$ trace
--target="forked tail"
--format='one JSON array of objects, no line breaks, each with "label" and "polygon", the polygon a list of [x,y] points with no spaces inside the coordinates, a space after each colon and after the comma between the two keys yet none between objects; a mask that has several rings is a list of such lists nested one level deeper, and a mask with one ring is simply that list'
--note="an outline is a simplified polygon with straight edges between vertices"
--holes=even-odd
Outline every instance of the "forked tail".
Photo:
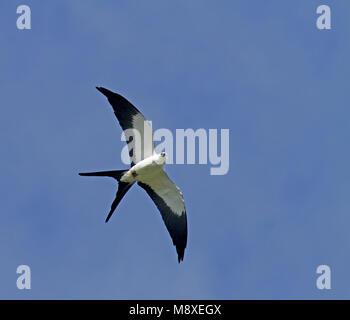
[{"label": "forked tail", "polygon": [[118,182],[121,178],[128,170],[115,170],[111,171],[107,171],[93,172],[83,173],[79,173],[80,176],[95,176],[110,177],[114,177]]},{"label": "forked tail", "polygon": [[115,200],[113,202],[111,206],[111,209],[106,219],[106,223],[109,220],[116,208],[119,203],[130,188],[133,184],[134,183],[130,183],[120,182],[120,180],[123,176],[128,170],[114,170],[112,171],[91,172],[85,173],[79,173],[80,176],[93,176],[110,177],[115,178],[118,182],[118,189]]}]

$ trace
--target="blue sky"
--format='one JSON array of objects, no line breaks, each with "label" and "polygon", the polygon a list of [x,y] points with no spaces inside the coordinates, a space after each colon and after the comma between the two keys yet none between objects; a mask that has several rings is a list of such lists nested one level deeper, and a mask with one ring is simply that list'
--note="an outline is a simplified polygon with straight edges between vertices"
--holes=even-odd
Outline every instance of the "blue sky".
[{"label": "blue sky", "polygon": [[[350,41],[349,2],[345,0],[331,1],[302,0],[288,1],[146,1],[7,1],[0,2],[0,65],[1,97],[0,138],[1,153],[0,278],[0,298],[34,299],[296,299],[350,298],[350,216],[349,194],[350,190],[349,69]],[[108,179],[88,179],[77,176],[78,171],[117,169],[125,168],[119,156],[124,144],[120,139],[121,131],[106,100],[96,89],[96,85],[106,87],[127,97],[152,121],[154,129],[230,128],[230,172],[223,176],[210,176],[209,165],[171,165],[166,168],[169,175],[183,191],[187,207],[189,230],[188,245],[183,263],[178,264],[175,250],[155,206],[141,188],[133,187],[123,200],[109,223],[104,223],[116,190],[115,182]],[[321,31],[316,28],[316,7],[328,3],[332,10],[332,30]],[[32,12],[32,29],[21,31],[16,28],[16,7],[21,4],[30,5]],[[322,264],[330,265],[332,272],[332,289],[320,291],[316,287],[316,267]],[[16,268],[22,264],[30,265],[32,273],[32,290],[18,290]]]}]

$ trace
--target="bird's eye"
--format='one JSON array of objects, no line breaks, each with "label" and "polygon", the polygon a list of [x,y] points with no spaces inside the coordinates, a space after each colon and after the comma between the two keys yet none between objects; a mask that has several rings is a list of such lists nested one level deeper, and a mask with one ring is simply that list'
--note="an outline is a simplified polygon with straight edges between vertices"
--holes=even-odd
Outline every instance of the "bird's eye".
[{"label": "bird's eye", "polygon": [[161,152],[161,156],[164,157],[165,156],[165,152]]}]

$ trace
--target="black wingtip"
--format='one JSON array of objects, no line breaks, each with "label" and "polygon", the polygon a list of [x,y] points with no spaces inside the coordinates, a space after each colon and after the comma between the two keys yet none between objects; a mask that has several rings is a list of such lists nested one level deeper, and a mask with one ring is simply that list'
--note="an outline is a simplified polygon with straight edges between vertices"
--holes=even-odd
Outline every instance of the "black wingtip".
[{"label": "black wingtip", "polygon": [[108,98],[109,97],[113,94],[113,92],[103,87],[97,87],[96,85],[96,89],[103,94]]},{"label": "black wingtip", "polygon": [[184,254],[185,248],[182,248],[176,247],[177,252],[178,256],[178,262],[179,264],[182,260],[183,261],[184,258]]}]

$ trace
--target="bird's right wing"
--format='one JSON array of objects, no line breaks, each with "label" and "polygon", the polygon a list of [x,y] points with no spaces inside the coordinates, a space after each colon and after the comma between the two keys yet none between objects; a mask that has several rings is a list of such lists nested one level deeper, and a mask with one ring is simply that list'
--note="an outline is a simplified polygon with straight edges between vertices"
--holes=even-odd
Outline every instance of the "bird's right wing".
[{"label": "bird's right wing", "polygon": [[[107,97],[109,102],[113,108],[115,114],[128,140],[127,143],[132,167],[134,165],[138,162],[148,157],[153,155],[154,148],[153,133],[151,125],[137,108],[132,105],[129,101],[120,95],[102,87],[96,87],[99,91]],[[135,137],[138,138],[139,141],[135,141]],[[139,134],[135,133],[136,130]],[[133,129],[129,131],[128,129]]]},{"label": "bird's right wing", "polygon": [[148,194],[152,199],[160,212],[164,222],[176,248],[179,262],[183,259],[187,241],[187,223],[186,210],[181,190],[170,180],[164,170],[161,170],[151,178],[137,182]]}]

